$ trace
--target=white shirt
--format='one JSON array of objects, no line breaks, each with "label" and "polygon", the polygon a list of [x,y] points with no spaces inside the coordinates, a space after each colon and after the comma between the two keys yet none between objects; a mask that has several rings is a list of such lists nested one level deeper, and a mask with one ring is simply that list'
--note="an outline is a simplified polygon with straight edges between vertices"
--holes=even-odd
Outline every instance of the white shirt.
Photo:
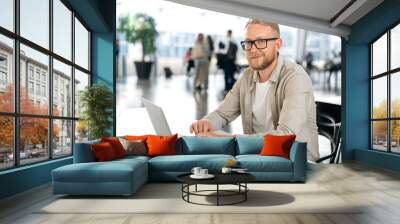
[{"label": "white shirt", "polygon": [[263,133],[267,131],[271,130],[275,127],[273,127],[272,115],[270,110],[271,109],[266,106],[268,105],[266,101],[267,99],[267,95],[268,91],[271,86],[270,80],[262,83],[258,82],[256,84],[256,88],[254,100],[252,108],[253,112],[252,120],[253,124],[253,131],[256,133]]}]

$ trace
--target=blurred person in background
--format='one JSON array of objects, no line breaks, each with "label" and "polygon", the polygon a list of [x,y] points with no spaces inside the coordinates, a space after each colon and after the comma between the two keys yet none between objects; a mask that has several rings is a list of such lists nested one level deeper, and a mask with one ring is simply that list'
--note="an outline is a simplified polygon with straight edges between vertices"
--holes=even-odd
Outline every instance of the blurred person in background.
[{"label": "blurred person in background", "polygon": [[208,62],[209,51],[209,47],[207,42],[203,34],[199,33],[197,37],[193,48],[192,57],[194,61],[195,67],[195,77],[194,82],[195,90],[201,91],[199,90],[205,89],[205,82],[207,78],[208,72],[209,60]]}]

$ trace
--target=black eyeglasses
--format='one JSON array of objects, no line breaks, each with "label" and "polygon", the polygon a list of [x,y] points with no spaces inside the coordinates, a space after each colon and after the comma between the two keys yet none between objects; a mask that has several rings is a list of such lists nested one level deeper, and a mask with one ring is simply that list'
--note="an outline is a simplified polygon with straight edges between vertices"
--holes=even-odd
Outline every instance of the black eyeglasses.
[{"label": "black eyeglasses", "polygon": [[280,38],[268,38],[266,39],[259,39],[253,40],[241,41],[240,43],[242,47],[243,50],[251,50],[253,43],[257,49],[263,49],[267,48],[268,41],[271,41],[279,39]]}]

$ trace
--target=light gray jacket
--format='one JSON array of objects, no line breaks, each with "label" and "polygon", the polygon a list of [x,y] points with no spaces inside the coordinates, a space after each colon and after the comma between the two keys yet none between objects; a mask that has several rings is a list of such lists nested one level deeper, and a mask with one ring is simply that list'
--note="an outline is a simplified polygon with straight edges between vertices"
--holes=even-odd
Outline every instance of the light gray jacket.
[{"label": "light gray jacket", "polygon": [[318,141],[318,131],[316,123],[316,108],[311,81],[308,75],[300,65],[294,63],[284,59],[279,55],[276,68],[272,73],[269,79],[272,85],[267,94],[267,103],[266,107],[270,107],[273,122],[274,130],[268,130],[264,133],[254,133],[252,121],[252,108],[258,76],[258,72],[248,68],[237,81],[218,108],[203,118],[210,121],[215,130],[221,129],[240,115],[242,115],[243,130],[245,134],[249,134],[262,135],[266,134],[281,135],[296,134],[296,141],[307,142],[308,159],[314,161],[319,158]]}]

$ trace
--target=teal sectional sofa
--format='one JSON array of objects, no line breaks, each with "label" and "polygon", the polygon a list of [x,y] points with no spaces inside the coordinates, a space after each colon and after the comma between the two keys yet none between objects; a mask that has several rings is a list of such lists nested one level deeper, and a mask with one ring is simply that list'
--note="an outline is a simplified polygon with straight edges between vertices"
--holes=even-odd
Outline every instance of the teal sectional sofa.
[{"label": "teal sectional sofa", "polygon": [[176,181],[176,177],[181,174],[190,172],[193,167],[199,166],[208,169],[212,172],[219,172],[228,160],[236,160],[241,168],[245,168],[256,177],[256,181],[263,182],[306,182],[306,143],[296,142],[291,146],[290,159],[273,156],[262,156],[258,155],[263,145],[263,138],[243,136],[234,138],[222,137],[203,137],[185,136],[178,139],[176,146],[177,155],[152,157],[142,156],[128,156],[121,159],[105,162],[96,162],[89,146],[100,141],[93,141],[75,144],[74,163],[52,170],[52,185],[54,194],[81,195],[132,195],[142,186],[148,182]]}]

